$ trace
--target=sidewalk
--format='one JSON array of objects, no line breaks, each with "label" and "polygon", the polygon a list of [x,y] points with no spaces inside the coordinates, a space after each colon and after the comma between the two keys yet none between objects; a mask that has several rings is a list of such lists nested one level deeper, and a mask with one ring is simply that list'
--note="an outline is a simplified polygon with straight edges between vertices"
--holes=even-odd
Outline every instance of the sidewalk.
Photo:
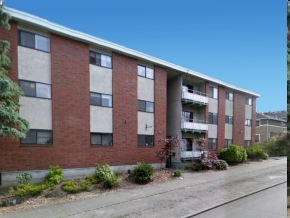
[{"label": "sidewalk", "polygon": [[217,206],[256,192],[282,183],[287,181],[286,170],[287,158],[278,158],[280,159],[247,167],[243,167],[211,173],[195,173],[184,171],[182,175],[183,179],[177,180],[171,182],[144,187],[136,189],[117,192],[104,196],[99,196],[76,201],[46,206],[34,209],[29,209],[0,215],[1,218],[11,218],[20,217],[22,218],[41,217],[136,217],[149,217],[185,217],[190,214],[193,215]]}]

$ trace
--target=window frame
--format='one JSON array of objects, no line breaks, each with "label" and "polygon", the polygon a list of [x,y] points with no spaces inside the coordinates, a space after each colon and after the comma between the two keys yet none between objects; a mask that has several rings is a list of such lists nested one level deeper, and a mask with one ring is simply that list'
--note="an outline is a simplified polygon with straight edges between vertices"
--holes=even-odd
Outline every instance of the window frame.
[{"label": "window frame", "polygon": [[[224,139],[224,148],[228,148],[229,146],[229,145],[233,144],[232,141],[232,139]],[[231,143],[229,143],[230,140]]]},{"label": "window frame", "polygon": [[245,119],[245,126],[247,126],[251,127],[252,123],[252,120],[250,119]]},{"label": "window frame", "polygon": [[[154,113],[155,111],[155,106],[154,102],[147,101],[138,99],[138,110],[139,112]],[[139,110],[139,100],[141,102],[145,102],[145,111],[141,110]],[[152,103],[153,105],[153,112],[147,111],[147,103]]]},{"label": "window frame", "polygon": [[[89,64],[91,64],[97,66],[103,67],[108,69],[112,69],[113,63],[112,56],[98,52],[91,50],[89,50]],[[111,59],[111,67],[103,66],[102,63],[102,56],[107,57],[105,58],[110,57]],[[96,63],[91,63],[90,56],[91,58],[91,53],[94,53],[95,57],[95,60],[97,60],[96,56],[97,54],[100,55],[100,65],[97,64],[97,61],[94,62]]]},{"label": "window frame", "polygon": [[[208,145],[207,146],[208,150],[217,150],[217,138],[208,138]],[[213,144],[211,143],[215,143],[215,148],[209,148],[210,143]],[[212,140],[215,140],[215,142],[210,141]]]},{"label": "window frame", "polygon": [[[155,78],[155,73],[154,68],[149,67],[139,64],[137,64],[137,72],[138,76],[149,79],[154,80]],[[153,71],[153,78],[147,77],[147,68],[154,70]],[[145,69],[145,76],[140,75],[139,72],[138,66],[139,68],[139,66],[142,67],[146,68]]]},{"label": "window frame", "polygon": [[[226,99],[232,101],[233,101],[234,97],[234,94],[232,92],[226,91]],[[232,98],[229,97],[232,96]]]},{"label": "window frame", "polygon": [[251,140],[244,140],[244,147],[249,147],[251,144]]},{"label": "window frame", "polygon": [[[26,30],[18,29],[18,45],[24,47],[28,48],[33,49],[44,52],[49,53],[51,52],[51,48],[50,39],[48,36],[46,36],[32,32]],[[34,35],[34,46],[32,47],[33,46],[23,45],[21,43],[21,32],[22,32]],[[44,38],[48,39],[48,51],[37,48],[36,47],[36,36],[44,37]]]},{"label": "window frame", "polygon": [[[90,105],[95,106],[105,107],[109,108],[113,108],[113,99],[113,95],[101,93],[94,92],[90,92]],[[100,100],[101,98],[101,105],[92,104],[91,99],[91,94],[100,94],[101,96]],[[103,106],[103,100],[102,102],[103,98],[102,96],[105,95],[111,96],[112,101],[111,104],[112,106],[111,107],[109,106]]]},{"label": "window frame", "polygon": [[[208,116],[209,116],[208,120],[208,124],[217,125],[218,125],[218,113],[216,113],[208,112]],[[214,123],[214,116],[216,116],[216,123]]]},{"label": "window frame", "polygon": [[[218,88],[211,86],[209,86],[209,97],[214,99],[218,99]],[[215,95],[215,89],[216,91],[216,97],[214,97]]]},{"label": "window frame", "polygon": [[246,97],[246,105],[252,106],[252,98],[248,97]]},{"label": "window frame", "polygon": [[[20,145],[33,145],[48,146],[52,146],[53,144],[53,132],[52,130],[40,129],[29,129],[28,132],[31,131],[35,131],[36,133],[36,137],[35,139],[36,143],[24,143],[22,142],[22,138],[20,138]],[[38,132],[50,132],[51,134],[51,143],[43,144],[38,143]]]},{"label": "window frame", "polygon": [[[138,134],[137,137],[137,146],[140,147],[138,146],[143,147],[154,147],[155,142],[154,144],[155,136],[154,135],[150,135]],[[147,142],[146,137],[152,137],[153,139],[153,145],[146,145],[146,140]],[[145,136],[145,145],[140,145],[139,142],[139,136]]]},{"label": "window frame", "polygon": [[[94,132],[90,132],[90,143],[91,147],[98,147],[102,146],[109,147],[113,147],[113,133],[106,133]],[[111,135],[112,140],[111,141],[111,145],[103,145],[103,136],[106,135]],[[92,144],[92,136],[95,135],[101,135],[101,144]]]},{"label": "window frame", "polygon": [[[42,82],[38,82],[27,80],[19,79],[19,81],[18,81],[20,89],[24,94],[23,96],[26,97],[30,97],[43,99],[47,99],[51,100],[52,98],[52,93],[51,84],[43,83]],[[50,86],[50,98],[40,97],[37,96],[37,87],[36,89],[37,85],[35,84],[41,84]],[[23,80],[23,82],[34,83],[35,95],[36,96],[29,95],[27,95],[24,93],[25,92],[21,90],[21,88],[20,84]]]},{"label": "window frame", "polygon": [[[225,115],[225,123],[228,124],[233,124],[233,116],[231,116]],[[230,118],[231,118],[232,119],[230,119]],[[231,123],[230,121],[231,120]]]},{"label": "window frame", "polygon": [[[256,127],[259,127],[261,124],[260,120],[256,120]],[[258,126],[257,124],[258,122]]]},{"label": "window frame", "polygon": [[[260,145],[261,139],[261,135],[259,134],[255,134],[255,143],[259,143]],[[256,136],[258,136],[258,141],[256,141]]]}]

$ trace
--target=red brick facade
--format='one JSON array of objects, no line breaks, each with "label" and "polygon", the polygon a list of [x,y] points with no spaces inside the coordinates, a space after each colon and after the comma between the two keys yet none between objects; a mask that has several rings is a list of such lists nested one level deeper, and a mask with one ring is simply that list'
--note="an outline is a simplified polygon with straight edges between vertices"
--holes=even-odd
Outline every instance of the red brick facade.
[{"label": "red brick facade", "polygon": [[252,119],[251,134],[251,144],[255,144],[255,140],[256,128],[256,98],[253,97],[252,100]]},{"label": "red brick facade", "polygon": [[219,86],[218,89],[218,121],[217,138],[217,150],[219,151],[224,148],[225,130],[225,87]]},{"label": "red brick facade", "polygon": [[233,113],[233,144],[244,146],[244,142],[245,120],[245,98],[246,98],[245,94],[239,93],[241,92],[234,92],[234,103],[233,108],[234,106]]}]

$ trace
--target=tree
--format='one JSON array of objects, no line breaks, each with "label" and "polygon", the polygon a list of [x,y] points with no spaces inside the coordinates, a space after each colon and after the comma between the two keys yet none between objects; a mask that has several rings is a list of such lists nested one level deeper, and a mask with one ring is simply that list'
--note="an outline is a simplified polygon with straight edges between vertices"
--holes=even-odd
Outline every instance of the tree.
[{"label": "tree", "polygon": [[[8,71],[11,67],[12,58],[6,55],[10,48],[10,43],[4,40],[0,40],[0,137],[10,137],[11,139],[15,139],[27,137],[25,133],[29,130],[29,122],[25,119],[20,116],[18,111],[21,105],[18,103],[18,99],[23,95],[17,83],[13,82],[8,76]],[[0,28],[6,28],[8,31],[10,28],[9,21],[10,17],[7,13],[3,12],[0,7]]]}]

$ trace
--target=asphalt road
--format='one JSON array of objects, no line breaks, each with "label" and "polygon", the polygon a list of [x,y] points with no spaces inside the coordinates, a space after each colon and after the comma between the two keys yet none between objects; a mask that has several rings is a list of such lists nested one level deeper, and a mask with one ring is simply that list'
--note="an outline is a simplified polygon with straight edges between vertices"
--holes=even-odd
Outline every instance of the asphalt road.
[{"label": "asphalt road", "polygon": [[208,211],[200,214],[192,217],[196,218],[207,218],[211,217],[218,218],[275,218],[287,218],[287,203],[286,196],[287,184],[283,182],[283,184],[276,186],[246,197],[240,199]]}]

